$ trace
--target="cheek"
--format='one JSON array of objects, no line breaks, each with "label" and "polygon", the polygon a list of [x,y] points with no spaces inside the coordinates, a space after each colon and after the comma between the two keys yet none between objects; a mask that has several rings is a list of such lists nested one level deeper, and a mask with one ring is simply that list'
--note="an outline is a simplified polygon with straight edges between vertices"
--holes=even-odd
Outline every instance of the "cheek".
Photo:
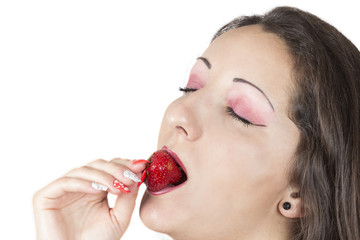
[{"label": "cheek", "polygon": [[[253,202],[263,202],[264,196],[268,196],[270,198],[274,198],[287,181],[284,178],[285,165],[281,165],[278,158],[279,154],[273,154],[272,149],[268,142],[259,141],[258,138],[250,136],[230,137],[231,135],[227,134],[222,137],[218,135],[218,142],[217,147],[213,147],[208,149],[214,149],[214,151],[209,150],[205,156],[206,164],[204,163],[201,171],[205,171],[202,177],[207,179],[207,181],[202,181],[204,190],[211,201],[218,202],[222,201],[224,197],[235,204],[252,206]],[[223,195],[215,197],[210,195],[217,193]],[[267,143],[267,146],[262,145]]]},{"label": "cheek", "polygon": [[[266,159],[266,153],[261,151],[258,147],[252,145],[251,140],[236,141],[237,144],[232,144],[227,140],[220,138],[221,142],[217,147],[212,147],[213,151],[208,149],[208,153],[204,156],[206,160],[199,171],[201,172],[200,178],[196,185],[198,186],[197,191],[191,198],[191,205],[194,210],[199,215],[207,216],[207,218],[212,219],[216,216],[217,219],[226,219],[229,221],[233,220],[237,222],[247,222],[249,218],[254,218],[261,217],[263,213],[266,209],[270,209],[278,195],[279,182],[274,169],[274,165],[268,163],[273,159]],[[207,207],[204,208],[205,201]]]}]

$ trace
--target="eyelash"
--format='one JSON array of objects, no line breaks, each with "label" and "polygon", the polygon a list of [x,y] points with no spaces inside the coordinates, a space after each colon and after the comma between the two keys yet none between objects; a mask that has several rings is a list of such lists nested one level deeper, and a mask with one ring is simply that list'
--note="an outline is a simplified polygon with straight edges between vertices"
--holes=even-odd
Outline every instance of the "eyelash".
[{"label": "eyelash", "polygon": [[185,88],[179,87],[179,91],[181,91],[185,93],[185,94],[188,93],[197,91],[199,89],[189,88]]},{"label": "eyelash", "polygon": [[[236,120],[241,122],[247,127],[255,124],[252,123],[246,119],[243,118],[236,114],[232,108],[228,106],[226,110],[228,114]],[[185,93],[185,94],[197,91],[197,89],[191,88],[181,88],[180,86],[179,91],[181,91]]]},{"label": "eyelash", "polygon": [[252,125],[256,125],[252,123],[246,119],[243,118],[236,114],[232,108],[228,106],[227,109],[227,114],[228,112],[230,116],[231,116],[236,120],[241,122],[247,127]]}]

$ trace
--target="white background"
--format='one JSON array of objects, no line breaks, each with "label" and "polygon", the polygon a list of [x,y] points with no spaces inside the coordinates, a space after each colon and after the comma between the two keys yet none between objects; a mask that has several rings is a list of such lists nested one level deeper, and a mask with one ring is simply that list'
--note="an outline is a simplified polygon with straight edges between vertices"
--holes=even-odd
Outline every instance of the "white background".
[{"label": "white background", "polygon": [[[156,149],[157,136],[163,113],[167,105],[180,94],[177,89],[185,84],[188,73],[196,57],[202,54],[216,30],[237,16],[247,14],[261,14],[275,6],[284,5],[296,6],[313,13],[334,25],[359,47],[360,41],[358,8],[355,1],[316,1],[312,0],[288,1],[193,1],[97,1],[89,0],[41,1],[35,0],[31,1],[3,0],[0,4],[0,177],[0,229],[0,239],[35,239],[32,211],[32,196],[35,191],[72,169],[98,158],[109,159],[120,157],[133,159],[146,158]],[[142,225],[136,209],[130,226],[123,239],[167,239],[167,237],[150,231]]]}]

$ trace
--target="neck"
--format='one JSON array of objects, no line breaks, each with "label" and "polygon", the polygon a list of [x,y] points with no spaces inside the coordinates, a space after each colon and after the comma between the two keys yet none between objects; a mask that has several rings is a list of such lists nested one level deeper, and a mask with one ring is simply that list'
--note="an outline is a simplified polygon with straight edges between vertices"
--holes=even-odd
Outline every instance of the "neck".
[{"label": "neck", "polygon": [[222,239],[233,240],[265,240],[263,239],[270,240],[289,240],[290,236],[287,229],[285,224],[267,224],[257,225],[255,222],[256,227],[254,227],[254,230],[245,232],[241,231],[235,232],[226,231],[226,232],[221,231],[221,233],[217,232],[213,232],[209,230],[205,233],[195,232],[192,235],[187,232],[183,232],[176,235],[176,236],[172,235],[172,240],[195,240],[199,239],[216,240]]},{"label": "neck", "polygon": [[191,231],[185,231],[179,232],[175,235],[171,234],[174,240],[194,240],[198,239],[217,240],[221,239],[234,240],[290,240],[289,227],[289,220],[279,215],[274,218],[270,219],[263,218],[259,221],[253,221],[251,224],[247,223],[242,226],[235,226],[231,224],[221,225],[223,222],[216,228],[207,229],[206,231],[203,231],[198,228]]}]

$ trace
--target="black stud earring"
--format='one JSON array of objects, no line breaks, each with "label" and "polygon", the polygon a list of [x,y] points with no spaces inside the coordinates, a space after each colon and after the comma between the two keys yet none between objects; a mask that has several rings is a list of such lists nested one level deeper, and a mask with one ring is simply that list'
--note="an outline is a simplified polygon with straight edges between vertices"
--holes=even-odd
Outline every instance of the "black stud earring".
[{"label": "black stud earring", "polygon": [[284,202],[283,205],[283,209],[288,210],[291,208],[291,204],[288,202]]}]

